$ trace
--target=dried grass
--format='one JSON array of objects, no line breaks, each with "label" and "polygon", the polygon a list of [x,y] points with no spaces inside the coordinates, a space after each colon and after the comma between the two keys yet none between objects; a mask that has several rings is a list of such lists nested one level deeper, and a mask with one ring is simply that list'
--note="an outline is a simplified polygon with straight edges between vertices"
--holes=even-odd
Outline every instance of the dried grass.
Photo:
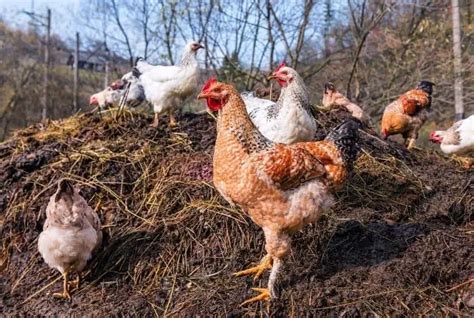
[{"label": "dried grass", "polygon": [[[20,311],[71,313],[68,308],[59,307],[46,293],[59,284],[58,275],[44,264],[36,250],[36,240],[44,220],[44,209],[57,181],[64,176],[75,183],[101,218],[106,238],[102,249],[91,262],[85,275],[85,283],[74,295],[74,301],[84,312],[102,314],[117,314],[124,310],[131,310],[144,315],[219,315],[246,314],[259,315],[267,313],[264,306],[238,307],[250,285],[243,279],[233,279],[230,273],[258,260],[263,255],[263,237],[261,232],[241,210],[229,206],[215,191],[211,182],[211,156],[215,123],[205,117],[188,116],[182,119],[181,128],[175,131],[161,126],[158,132],[147,127],[148,118],[140,114],[125,111],[122,115],[112,113],[100,119],[91,114],[81,115],[20,131],[10,140],[0,145],[0,165],[5,170],[0,180],[5,189],[0,192],[2,251],[0,262],[7,284],[9,306],[21,304]],[[369,281],[366,286],[351,285],[351,292],[344,291],[339,303],[336,296],[308,296],[326,289],[324,284],[347,279],[346,275],[364,276],[357,270],[350,274],[351,266],[336,271],[331,263],[340,231],[352,231],[354,213],[364,212],[360,219],[365,225],[354,230],[389,237],[393,229],[390,225],[382,226],[382,234],[372,229],[373,215],[388,210],[396,221],[413,217],[410,206],[421,206],[434,196],[428,176],[420,176],[420,170],[414,171],[417,158],[391,145],[364,137],[362,141],[363,153],[357,162],[350,182],[337,192],[338,203],[333,213],[324,217],[317,225],[295,236],[294,250],[286,277],[293,277],[306,266],[313,275],[321,268],[332,274],[323,274],[311,288],[311,292],[304,294],[304,277],[286,287],[282,302],[272,303],[271,311],[299,315],[311,309],[313,313],[342,314],[347,308],[382,315],[393,313],[415,314],[440,312],[459,313],[462,309],[449,309],[450,300],[441,300],[448,295],[436,285],[420,288],[403,288],[389,283],[381,290]],[[414,293],[424,298],[421,308],[415,308],[406,298]],[[450,286],[467,275],[462,272],[450,278]],[[318,298],[333,299],[335,304],[313,303]],[[462,204],[472,204],[465,194],[456,199]],[[394,234],[392,241],[402,245],[398,240],[414,241]],[[382,263],[368,261],[376,272]],[[464,263],[459,262],[456,269],[463,269]],[[322,247],[313,252],[311,246]],[[334,118],[328,118],[327,123],[335,122]],[[388,304],[385,309],[378,304]]]}]

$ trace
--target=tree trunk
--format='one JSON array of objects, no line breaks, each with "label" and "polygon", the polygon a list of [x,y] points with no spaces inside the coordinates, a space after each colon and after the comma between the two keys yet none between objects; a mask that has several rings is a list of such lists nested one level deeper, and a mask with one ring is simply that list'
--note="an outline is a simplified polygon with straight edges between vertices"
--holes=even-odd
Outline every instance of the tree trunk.
[{"label": "tree trunk", "polygon": [[462,66],[461,41],[460,19],[459,6],[459,0],[452,0],[452,8],[453,30],[453,43],[454,65],[454,84],[455,106],[455,120],[458,121],[464,117],[463,93]]},{"label": "tree trunk", "polygon": [[51,10],[47,8],[46,25],[46,30],[45,57],[44,55],[45,61],[45,70],[44,77],[43,82],[44,80],[43,95],[42,116],[42,120],[46,119],[48,115],[48,103],[49,95],[48,97],[49,80],[50,58],[50,44],[51,22]]},{"label": "tree trunk", "polygon": [[73,89],[73,112],[75,113],[77,112],[79,108],[78,103],[79,81],[79,59],[80,41],[80,37],[78,32],[76,32],[76,44],[74,62],[74,68]]}]

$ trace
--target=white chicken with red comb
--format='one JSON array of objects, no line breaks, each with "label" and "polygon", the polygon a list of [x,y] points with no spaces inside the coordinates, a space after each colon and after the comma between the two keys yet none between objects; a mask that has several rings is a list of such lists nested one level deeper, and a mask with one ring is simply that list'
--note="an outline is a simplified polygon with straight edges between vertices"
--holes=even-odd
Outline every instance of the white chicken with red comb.
[{"label": "white chicken with red comb", "polygon": [[314,139],[317,127],[315,119],[311,112],[311,108],[308,90],[303,80],[293,68],[289,67],[283,63],[272,73],[271,78],[276,79],[282,88],[279,98],[276,103],[270,100],[255,97],[253,94],[241,94],[251,120],[257,128],[265,137],[274,142],[289,144],[302,141],[309,141]]},{"label": "white chicken with red comb", "polygon": [[431,141],[440,145],[440,148],[443,153],[451,155],[455,155],[457,160],[462,163],[465,168],[471,167],[474,163],[474,158],[471,156],[474,155],[474,114],[469,117],[456,122],[448,129],[444,131],[440,130],[432,132],[430,136]]},{"label": "white chicken with red comb", "polygon": [[151,126],[157,129],[159,121],[159,117],[162,113],[167,112],[169,116],[169,126],[175,126],[177,123],[173,114],[173,111],[181,106],[185,100],[195,92],[198,83],[200,70],[196,55],[199,49],[204,48],[199,42],[191,41],[185,46],[182,57],[178,64],[170,66],[152,65],[142,60],[137,61],[134,73],[139,78],[140,82],[143,87],[146,99],[152,104],[155,115],[154,120]]}]

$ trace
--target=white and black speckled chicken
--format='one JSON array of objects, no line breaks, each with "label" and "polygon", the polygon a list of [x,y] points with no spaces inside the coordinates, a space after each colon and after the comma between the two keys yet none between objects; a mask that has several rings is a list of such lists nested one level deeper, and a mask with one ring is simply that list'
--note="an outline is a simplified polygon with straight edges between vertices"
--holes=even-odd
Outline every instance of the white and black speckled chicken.
[{"label": "white and black speckled chicken", "polygon": [[279,99],[275,102],[265,99],[255,97],[253,94],[241,94],[251,120],[258,129],[264,136],[272,141],[287,144],[304,141],[310,141],[314,139],[317,127],[315,119],[312,114],[308,90],[303,80],[295,70],[282,63],[273,73],[271,77],[277,80],[282,87]]},{"label": "white and black speckled chicken", "polygon": [[[57,190],[50,200],[46,210],[46,220],[43,227],[43,231],[40,235],[38,241],[38,250],[47,264],[61,272],[63,276],[63,292],[54,294],[54,296],[66,299],[70,299],[70,285],[75,284],[78,288],[80,273],[86,265],[87,261],[91,258],[92,252],[100,246],[102,241],[102,233],[100,227],[100,221],[97,215],[88,204],[75,187],[66,180],[62,179],[58,184]],[[78,273],[77,279],[70,282],[68,274]]]}]

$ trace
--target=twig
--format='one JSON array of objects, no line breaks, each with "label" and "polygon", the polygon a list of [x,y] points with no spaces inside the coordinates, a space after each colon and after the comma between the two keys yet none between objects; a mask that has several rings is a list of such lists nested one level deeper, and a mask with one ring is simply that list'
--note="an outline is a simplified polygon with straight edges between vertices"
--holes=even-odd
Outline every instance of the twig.
[{"label": "twig", "polygon": [[59,275],[59,276],[48,284],[46,285],[38,291],[32,295],[28,297],[25,301],[22,302],[22,305],[26,303],[31,299],[36,296],[43,291],[54,284],[55,283],[62,278],[62,275]]},{"label": "twig", "polygon": [[469,280],[454,286],[444,291],[446,292],[450,292],[455,290],[459,288],[469,284],[474,283],[474,278],[473,278],[469,279]]},{"label": "twig", "polygon": [[126,90],[120,101],[119,106],[118,116],[120,116],[124,107],[125,103],[126,99],[127,100],[131,84],[131,82],[128,82],[127,85]]}]

